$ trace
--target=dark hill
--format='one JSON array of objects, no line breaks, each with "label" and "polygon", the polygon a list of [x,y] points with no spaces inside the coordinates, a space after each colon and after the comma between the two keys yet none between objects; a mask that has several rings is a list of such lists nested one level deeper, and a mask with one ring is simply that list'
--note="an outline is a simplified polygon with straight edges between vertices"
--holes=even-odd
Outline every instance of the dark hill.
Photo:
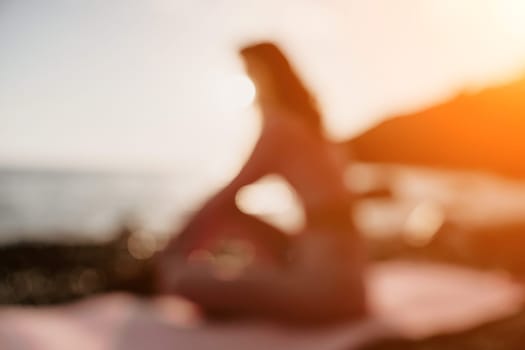
[{"label": "dark hill", "polygon": [[357,159],[367,162],[380,162],[427,166],[439,168],[486,171],[517,178],[525,178],[525,78],[510,84],[486,89],[476,94],[463,94],[445,103],[411,114],[393,117],[385,121],[344,143]]}]

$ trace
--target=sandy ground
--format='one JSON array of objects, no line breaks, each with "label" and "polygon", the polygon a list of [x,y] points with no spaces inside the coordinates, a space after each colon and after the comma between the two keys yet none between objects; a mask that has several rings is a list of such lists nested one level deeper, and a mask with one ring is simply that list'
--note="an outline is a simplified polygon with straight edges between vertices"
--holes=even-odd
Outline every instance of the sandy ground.
[{"label": "sandy ground", "polygon": [[478,271],[445,265],[399,261],[374,263],[368,270],[369,301],[372,313],[369,319],[322,329],[309,329],[289,328],[261,321],[242,321],[222,323],[210,323],[202,319],[195,308],[184,300],[174,297],[162,297],[150,299],[139,299],[130,295],[118,294],[103,295],[65,306],[36,308],[26,307],[7,307],[0,310],[0,345],[3,350],[62,350],[173,349],[303,349],[355,349],[379,340],[394,337],[416,340],[449,333],[469,330],[477,326],[515,314],[521,310],[524,294],[522,286],[513,282],[505,275]]}]

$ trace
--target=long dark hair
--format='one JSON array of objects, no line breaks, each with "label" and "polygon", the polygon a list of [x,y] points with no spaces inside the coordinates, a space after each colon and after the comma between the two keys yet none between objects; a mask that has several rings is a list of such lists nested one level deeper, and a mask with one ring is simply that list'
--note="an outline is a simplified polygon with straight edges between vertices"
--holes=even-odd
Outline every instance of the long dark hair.
[{"label": "long dark hair", "polygon": [[[276,104],[292,112],[291,114],[299,118],[309,126],[319,132],[323,131],[321,115],[317,107],[316,102],[295,71],[283,53],[275,44],[268,42],[264,42],[253,45],[247,46],[241,49],[240,53],[244,60],[248,63],[252,60],[257,60],[265,66],[271,86],[265,88],[273,91],[259,91],[259,93],[271,95],[275,100]],[[258,81],[255,81],[256,86]],[[259,90],[262,87],[258,86]]]}]

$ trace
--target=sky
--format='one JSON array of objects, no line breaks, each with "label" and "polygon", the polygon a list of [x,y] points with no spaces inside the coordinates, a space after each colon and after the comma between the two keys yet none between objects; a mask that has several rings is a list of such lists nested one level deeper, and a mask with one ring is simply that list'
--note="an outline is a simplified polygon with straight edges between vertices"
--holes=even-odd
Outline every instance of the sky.
[{"label": "sky", "polygon": [[243,71],[237,52],[242,45],[261,40],[272,40],[281,45],[315,94],[324,113],[327,130],[335,139],[348,137],[390,116],[423,108],[448,98],[464,90],[473,90],[512,79],[525,69],[525,3],[521,0],[286,0],[44,0],[0,0],[0,166],[26,166],[101,169],[172,169],[221,179],[232,175],[246,157],[257,136],[259,125],[256,108],[242,105],[242,92],[235,88]]}]

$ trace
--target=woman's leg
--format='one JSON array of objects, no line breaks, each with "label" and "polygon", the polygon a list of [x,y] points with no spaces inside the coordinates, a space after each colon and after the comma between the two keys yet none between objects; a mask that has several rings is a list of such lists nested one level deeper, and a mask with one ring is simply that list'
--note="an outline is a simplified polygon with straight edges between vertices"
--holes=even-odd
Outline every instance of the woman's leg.
[{"label": "woman's leg", "polygon": [[255,264],[247,266],[235,275],[220,273],[221,266],[216,266],[216,262],[196,261],[187,263],[173,276],[172,292],[182,295],[198,304],[213,315],[236,315],[269,317],[280,320],[309,323],[324,323],[350,319],[363,316],[366,312],[365,293],[363,279],[364,258],[360,247],[349,242],[346,246],[336,239],[337,235],[326,232],[306,232],[294,241],[292,259],[287,266],[267,264]]},{"label": "woman's leg", "polygon": [[[183,254],[175,250],[164,251],[156,262],[157,285],[160,292],[180,295],[196,303],[212,316],[263,316],[285,307],[284,301],[288,300],[283,293],[282,282],[284,275],[289,238],[284,232],[254,217],[239,212],[221,223],[211,232],[195,232],[198,238],[193,247]],[[186,236],[186,247],[190,237]],[[252,256],[246,260],[247,254]],[[243,248],[249,252],[242,252]]]},{"label": "woman's leg", "polygon": [[228,274],[237,274],[249,265],[285,265],[289,243],[289,236],[275,227],[264,222],[255,217],[237,211],[232,215],[222,216],[216,220],[208,219],[205,223],[195,222],[190,222],[180,236],[175,237],[165,250],[156,257],[155,268],[157,288],[160,292],[167,293],[173,292],[173,281],[179,278],[183,270],[186,279],[190,279],[190,271],[203,269],[203,266],[195,267],[199,265],[209,265],[209,270],[214,272],[218,277],[228,278]]},{"label": "woman's leg", "polygon": [[199,216],[197,220],[193,219],[186,226],[166,247],[163,255],[167,255],[171,256],[175,255],[188,256],[193,252],[197,250],[208,250],[213,251],[220,247],[222,243],[234,240],[243,240],[250,243],[259,255],[259,258],[274,260],[281,263],[285,258],[289,243],[290,236],[277,228],[253,216],[245,214],[236,208],[231,208],[215,215]]}]

